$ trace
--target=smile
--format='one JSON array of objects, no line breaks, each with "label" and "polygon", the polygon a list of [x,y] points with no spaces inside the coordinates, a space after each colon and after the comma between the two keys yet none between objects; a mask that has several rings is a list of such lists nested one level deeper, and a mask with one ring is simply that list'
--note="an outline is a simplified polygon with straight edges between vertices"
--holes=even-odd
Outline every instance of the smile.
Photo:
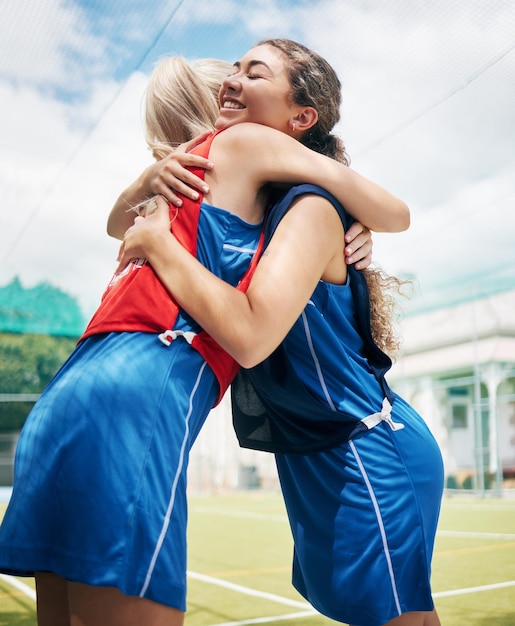
[{"label": "smile", "polygon": [[238,102],[233,100],[224,100],[222,104],[222,107],[227,109],[240,110],[245,108],[245,106]]}]

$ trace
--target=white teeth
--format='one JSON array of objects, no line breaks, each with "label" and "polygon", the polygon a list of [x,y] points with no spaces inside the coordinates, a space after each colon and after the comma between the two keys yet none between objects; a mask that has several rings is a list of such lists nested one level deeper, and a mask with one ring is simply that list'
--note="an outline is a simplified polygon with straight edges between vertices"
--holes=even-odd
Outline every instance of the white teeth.
[{"label": "white teeth", "polygon": [[224,101],[223,106],[225,107],[223,108],[234,109],[242,109],[246,108],[242,105],[234,101]]}]

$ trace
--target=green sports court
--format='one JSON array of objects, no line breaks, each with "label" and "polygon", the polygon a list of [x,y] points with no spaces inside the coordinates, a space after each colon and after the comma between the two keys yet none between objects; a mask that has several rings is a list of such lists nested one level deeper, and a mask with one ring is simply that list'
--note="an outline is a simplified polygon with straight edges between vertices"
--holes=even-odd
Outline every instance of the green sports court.
[{"label": "green sports court", "polygon": [[[277,492],[258,491],[190,498],[189,543],[189,595],[186,626],[239,626],[254,624],[309,626],[323,626],[336,623],[315,613],[290,584],[290,565],[292,544],[281,495]],[[433,588],[435,601],[443,626],[513,626],[515,622],[515,499],[461,495],[444,498],[433,564]],[[0,626],[36,626],[36,619],[33,580],[2,577],[0,581]]]},{"label": "green sports court", "polygon": [[[3,0],[0,4],[0,137],[2,206],[0,241],[0,521],[7,505],[1,489],[12,487],[14,452],[19,433],[32,405],[71,350],[97,306],[116,265],[119,242],[106,235],[106,220],[114,200],[153,160],[143,135],[142,102],[153,66],[165,55],[179,55],[191,60],[217,58],[233,63],[254,43],[268,37],[289,37],[319,51],[334,67],[342,81],[343,105],[336,129],[352,158],[351,167],[409,203],[413,223],[405,234],[374,233],[374,261],[387,272],[408,280],[414,286],[400,316],[401,353],[388,377],[392,387],[421,413],[440,444],[445,462],[446,491],[433,562],[433,595],[443,626],[515,626],[515,221],[513,217],[515,194],[515,1],[507,0],[434,2],[349,0],[173,0],[124,2]],[[230,415],[222,412],[210,418],[200,434],[190,460],[189,579],[187,626],[234,626],[248,624],[320,626],[335,623],[313,612],[291,585],[292,542],[272,456],[256,458],[249,451],[236,449]],[[0,575],[0,626],[36,626],[34,581]]]}]

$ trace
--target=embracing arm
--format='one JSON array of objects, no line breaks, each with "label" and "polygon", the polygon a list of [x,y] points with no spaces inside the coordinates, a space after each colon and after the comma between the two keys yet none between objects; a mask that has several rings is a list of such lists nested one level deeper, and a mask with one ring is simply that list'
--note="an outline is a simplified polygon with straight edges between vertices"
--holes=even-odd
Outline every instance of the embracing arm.
[{"label": "embracing arm", "polygon": [[144,182],[147,171],[156,164],[154,164],[148,168],[125,190],[120,195],[116,201],[109,215],[107,225],[107,231],[109,235],[118,239],[123,239],[124,234],[129,227],[133,224],[136,213],[130,210],[133,207],[147,199],[149,195],[147,186]]},{"label": "embracing arm", "polygon": [[346,282],[346,269],[341,252],[344,232],[338,214],[330,203],[317,196],[304,196],[297,200],[282,221],[260,261],[247,292],[243,293],[212,274],[178,243],[169,230],[168,206],[160,197],[157,201],[158,210],[147,218],[137,217],[133,226],[126,233],[120,260],[119,271],[132,257],[145,256],[163,283],[182,307],[232,356],[244,367],[250,367],[262,361],[277,347],[301,313],[321,277],[334,282]]},{"label": "embracing arm", "polygon": [[[307,148],[298,141],[279,131],[258,124],[244,123],[227,129],[216,139],[223,142],[225,156],[232,159],[233,172],[238,172],[245,163],[251,164],[256,185],[263,185],[268,182],[287,183],[291,184],[308,182],[325,188],[338,198],[352,216],[368,228],[378,232],[399,232],[408,228],[410,219],[409,210],[406,204],[386,190],[346,166]],[[176,206],[181,206],[181,201],[176,192],[195,199],[196,190],[205,191],[205,183],[184,167],[191,165],[211,170],[213,166],[208,160],[185,152],[206,135],[183,145],[173,153],[151,165],[120,195],[109,216],[107,230],[109,235],[122,239],[127,228],[132,225],[135,214],[127,209],[157,193]],[[353,232],[348,232],[347,244],[351,241]]]},{"label": "embracing arm", "polygon": [[[122,240],[126,232],[134,223],[137,213],[129,209],[148,199],[155,188],[157,193],[179,208],[183,203],[170,186],[171,179],[174,185],[178,191],[194,199],[197,193],[195,189],[206,191],[205,182],[193,174],[185,166],[189,164],[210,170],[213,166],[211,162],[202,157],[181,152],[177,152],[148,167],[118,198],[109,215],[107,229],[109,235],[118,239]],[[347,264],[355,264],[356,269],[362,269],[368,267],[372,261],[372,240],[370,230],[359,222],[354,222],[345,234],[344,258]]]},{"label": "embracing arm", "polygon": [[[268,127],[255,124],[243,123],[226,129],[217,139],[223,147],[223,154],[232,157],[233,165],[240,170],[247,164],[252,168],[257,184],[269,182],[297,184],[302,183],[312,183],[324,188],[334,195],[354,218],[375,232],[399,232],[409,228],[410,216],[409,209],[404,202],[386,190],[339,162],[313,151],[286,134]],[[216,160],[217,168],[219,156]]]}]

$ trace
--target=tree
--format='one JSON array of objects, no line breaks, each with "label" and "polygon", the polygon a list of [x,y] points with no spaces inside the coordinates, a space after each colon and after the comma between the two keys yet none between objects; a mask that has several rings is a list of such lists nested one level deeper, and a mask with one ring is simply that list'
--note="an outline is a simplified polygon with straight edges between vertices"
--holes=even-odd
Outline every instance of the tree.
[{"label": "tree", "polygon": [[0,401],[0,432],[10,432],[20,430],[35,400],[70,353],[84,328],[84,319],[78,303],[74,297],[47,283],[42,283],[25,290],[18,278],[14,278],[10,283],[0,289]]},{"label": "tree", "polygon": [[74,297],[47,283],[41,283],[31,288],[24,288],[17,276],[8,284],[0,289],[0,331],[7,332],[44,334],[73,337],[79,337],[84,327],[85,321],[78,302]]},{"label": "tree", "polygon": [[[73,349],[77,339],[66,337],[54,337],[46,335],[0,333],[0,398],[7,401],[0,402],[0,432],[7,432],[20,430],[35,400]],[[14,399],[8,397],[14,394],[23,394],[20,398]],[[24,395],[27,399],[23,400]]]}]

